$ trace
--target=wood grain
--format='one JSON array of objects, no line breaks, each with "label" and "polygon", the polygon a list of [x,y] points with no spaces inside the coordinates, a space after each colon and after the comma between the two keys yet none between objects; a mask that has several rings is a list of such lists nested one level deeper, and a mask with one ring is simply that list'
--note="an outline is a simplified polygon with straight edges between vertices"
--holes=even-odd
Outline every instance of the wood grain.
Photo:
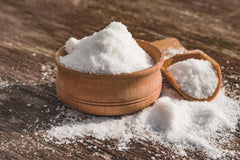
[{"label": "wood grain", "polygon": [[[173,0],[125,1],[103,0],[99,1],[87,0],[43,0],[39,1],[33,0],[0,0],[0,106],[0,159],[149,159],[156,154],[161,155],[155,158],[172,159],[175,154],[168,149],[161,145],[155,145],[150,142],[131,142],[129,151],[121,152],[111,147],[117,142],[113,141],[103,141],[89,137],[80,142],[72,144],[57,145],[51,142],[43,141],[38,135],[34,135],[34,131],[48,129],[53,124],[57,124],[53,118],[67,108],[61,108],[62,104],[56,95],[55,86],[55,76],[56,68],[54,62],[54,56],[57,50],[71,36],[81,38],[101,29],[114,20],[123,22],[136,38],[153,41],[169,37],[177,37],[186,49],[200,49],[215,59],[221,66],[223,77],[223,84],[229,91],[234,90],[240,99],[240,91],[236,87],[240,79],[240,9],[240,0],[215,0],[183,1]],[[230,146],[235,150],[240,152],[240,132],[239,127],[237,132],[232,133],[236,137]],[[188,151],[189,158],[198,159],[205,159],[206,155],[201,152]],[[88,115],[82,115],[82,118],[88,118]],[[229,96],[232,96],[230,91]]]}]

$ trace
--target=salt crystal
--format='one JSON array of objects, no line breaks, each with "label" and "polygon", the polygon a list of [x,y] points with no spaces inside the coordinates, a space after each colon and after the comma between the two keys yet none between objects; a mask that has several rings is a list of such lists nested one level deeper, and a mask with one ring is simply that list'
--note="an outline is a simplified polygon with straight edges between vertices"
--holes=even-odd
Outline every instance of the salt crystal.
[{"label": "salt crystal", "polygon": [[31,107],[33,105],[31,104],[27,104],[27,107]]},{"label": "salt crystal", "polygon": [[47,107],[46,113],[50,113],[50,109],[48,108]]},{"label": "salt crystal", "polygon": [[35,123],[39,122],[39,118],[36,118],[35,122],[34,120]]},{"label": "salt crystal", "polygon": [[41,71],[44,72],[45,72],[47,68],[45,67],[47,66],[43,65],[41,67]]},{"label": "salt crystal", "polygon": [[169,58],[175,56],[173,55],[182,54],[184,53],[184,48],[177,48],[169,47],[164,53],[164,58],[165,60]]},{"label": "salt crystal", "polygon": [[228,83],[228,80],[225,80],[222,82],[227,83]]},{"label": "salt crystal", "polygon": [[32,56],[36,56],[36,53],[32,53]]},{"label": "salt crystal", "polygon": [[108,74],[112,74],[129,73],[142,70],[150,67],[154,64],[152,59],[137,43],[133,38],[131,33],[128,31],[126,26],[119,22],[113,22],[102,30],[93,34],[93,35],[78,40],[74,38],[70,38],[66,43],[65,51],[69,54],[63,57],[60,57],[60,62],[67,67],[78,71],[92,73]]},{"label": "salt crystal", "polygon": [[167,70],[170,74],[171,73],[182,90],[187,94],[195,98],[206,98],[212,95],[216,89],[218,84],[218,77],[216,71],[210,62],[206,60],[201,60],[190,58],[192,59],[186,59],[188,60],[178,62],[170,66]]},{"label": "salt crystal", "polygon": [[236,85],[235,83],[236,88],[240,88],[239,86],[240,85],[236,83]]}]

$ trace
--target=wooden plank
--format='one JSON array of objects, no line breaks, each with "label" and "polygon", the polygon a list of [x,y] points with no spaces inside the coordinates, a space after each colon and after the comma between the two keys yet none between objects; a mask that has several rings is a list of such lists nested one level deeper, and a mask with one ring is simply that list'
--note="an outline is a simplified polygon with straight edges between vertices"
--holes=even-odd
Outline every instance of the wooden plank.
[{"label": "wooden plank", "polygon": [[[124,159],[149,159],[156,154],[161,154],[159,158],[166,159],[173,158],[174,154],[162,145],[156,145],[149,142],[131,142],[129,151],[121,152],[113,148],[115,141],[103,141],[88,137],[74,144],[66,144],[58,146],[51,142],[45,142],[38,135],[34,135],[35,130],[44,130],[50,128],[51,124],[57,124],[57,122],[53,122],[53,118],[61,112],[56,106],[61,106],[63,105],[56,95],[55,86],[55,72],[54,55],[56,51],[69,37],[73,36],[77,38],[81,38],[101,29],[114,20],[123,22],[133,34],[135,38],[151,41],[162,39],[168,37],[177,37],[186,49],[200,49],[211,56],[222,66],[223,80],[227,80],[229,85],[224,85],[230,90],[235,90],[237,95],[240,95],[240,91],[236,89],[236,84],[239,84],[240,76],[240,50],[239,46],[240,42],[240,4],[238,0],[186,1],[169,0],[154,1],[156,0],[144,1],[118,1],[68,0],[64,1],[50,0],[33,1],[27,0],[0,0],[0,7],[0,96],[0,159]],[[234,134],[236,138],[231,145],[235,150],[240,151],[240,145],[239,130]],[[188,153],[190,158],[199,159],[205,159],[206,155],[201,152],[195,152],[189,151]],[[42,68],[43,64],[47,69]],[[42,107],[47,104],[49,107]],[[31,104],[30,108],[26,104]]]}]

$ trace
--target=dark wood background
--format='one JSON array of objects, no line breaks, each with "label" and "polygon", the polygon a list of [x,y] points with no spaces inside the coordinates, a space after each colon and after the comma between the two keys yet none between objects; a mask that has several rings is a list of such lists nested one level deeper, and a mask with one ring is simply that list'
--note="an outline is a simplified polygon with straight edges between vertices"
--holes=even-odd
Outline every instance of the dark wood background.
[{"label": "dark wood background", "polygon": [[[200,49],[211,56],[222,66],[223,78],[223,84],[229,91],[233,91],[240,97],[240,92],[238,86],[240,79],[240,0],[200,0],[196,1],[180,0],[132,0],[121,1],[113,0],[100,0],[98,1],[87,0],[0,0],[0,122],[0,158],[3,159],[149,159],[153,156],[158,153],[162,159],[172,159],[175,154],[162,146],[158,146],[159,149],[165,151],[165,153],[158,152],[154,146],[149,142],[140,143],[136,142],[131,142],[129,151],[121,152],[107,147],[106,144],[110,145],[114,145],[115,141],[102,141],[88,137],[81,142],[73,144],[57,145],[52,142],[45,142],[37,135],[32,134],[39,129],[45,129],[49,128],[53,117],[61,112],[55,108],[62,105],[56,94],[55,87],[55,74],[56,70],[54,62],[54,56],[57,49],[64,44],[67,39],[72,36],[78,38],[89,35],[102,29],[112,21],[120,21],[125,24],[132,33],[135,38],[151,41],[172,37],[177,37],[186,49]],[[240,131],[238,126],[238,131],[234,133],[236,140],[232,142],[232,148],[237,151],[240,151]],[[188,156],[194,159],[203,159],[207,157],[204,153],[189,151]],[[97,146],[92,148],[87,148],[86,145]],[[26,104],[31,104],[30,108]],[[49,105],[46,107],[41,107],[44,105]],[[35,118],[40,118],[37,122]],[[233,95],[229,92],[229,96]],[[42,67],[43,64],[46,68]]]}]

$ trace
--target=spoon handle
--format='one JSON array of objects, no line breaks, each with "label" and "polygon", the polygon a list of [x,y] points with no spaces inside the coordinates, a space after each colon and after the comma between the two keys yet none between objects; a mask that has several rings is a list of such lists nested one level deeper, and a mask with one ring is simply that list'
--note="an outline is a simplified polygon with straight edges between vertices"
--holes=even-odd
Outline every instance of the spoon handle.
[{"label": "spoon handle", "polygon": [[167,38],[165,39],[152,42],[151,43],[157,47],[161,49],[160,50],[163,52],[161,53],[165,53],[168,49],[170,47],[174,49],[177,49],[182,48],[186,51],[187,51],[181,44],[177,38]]}]

